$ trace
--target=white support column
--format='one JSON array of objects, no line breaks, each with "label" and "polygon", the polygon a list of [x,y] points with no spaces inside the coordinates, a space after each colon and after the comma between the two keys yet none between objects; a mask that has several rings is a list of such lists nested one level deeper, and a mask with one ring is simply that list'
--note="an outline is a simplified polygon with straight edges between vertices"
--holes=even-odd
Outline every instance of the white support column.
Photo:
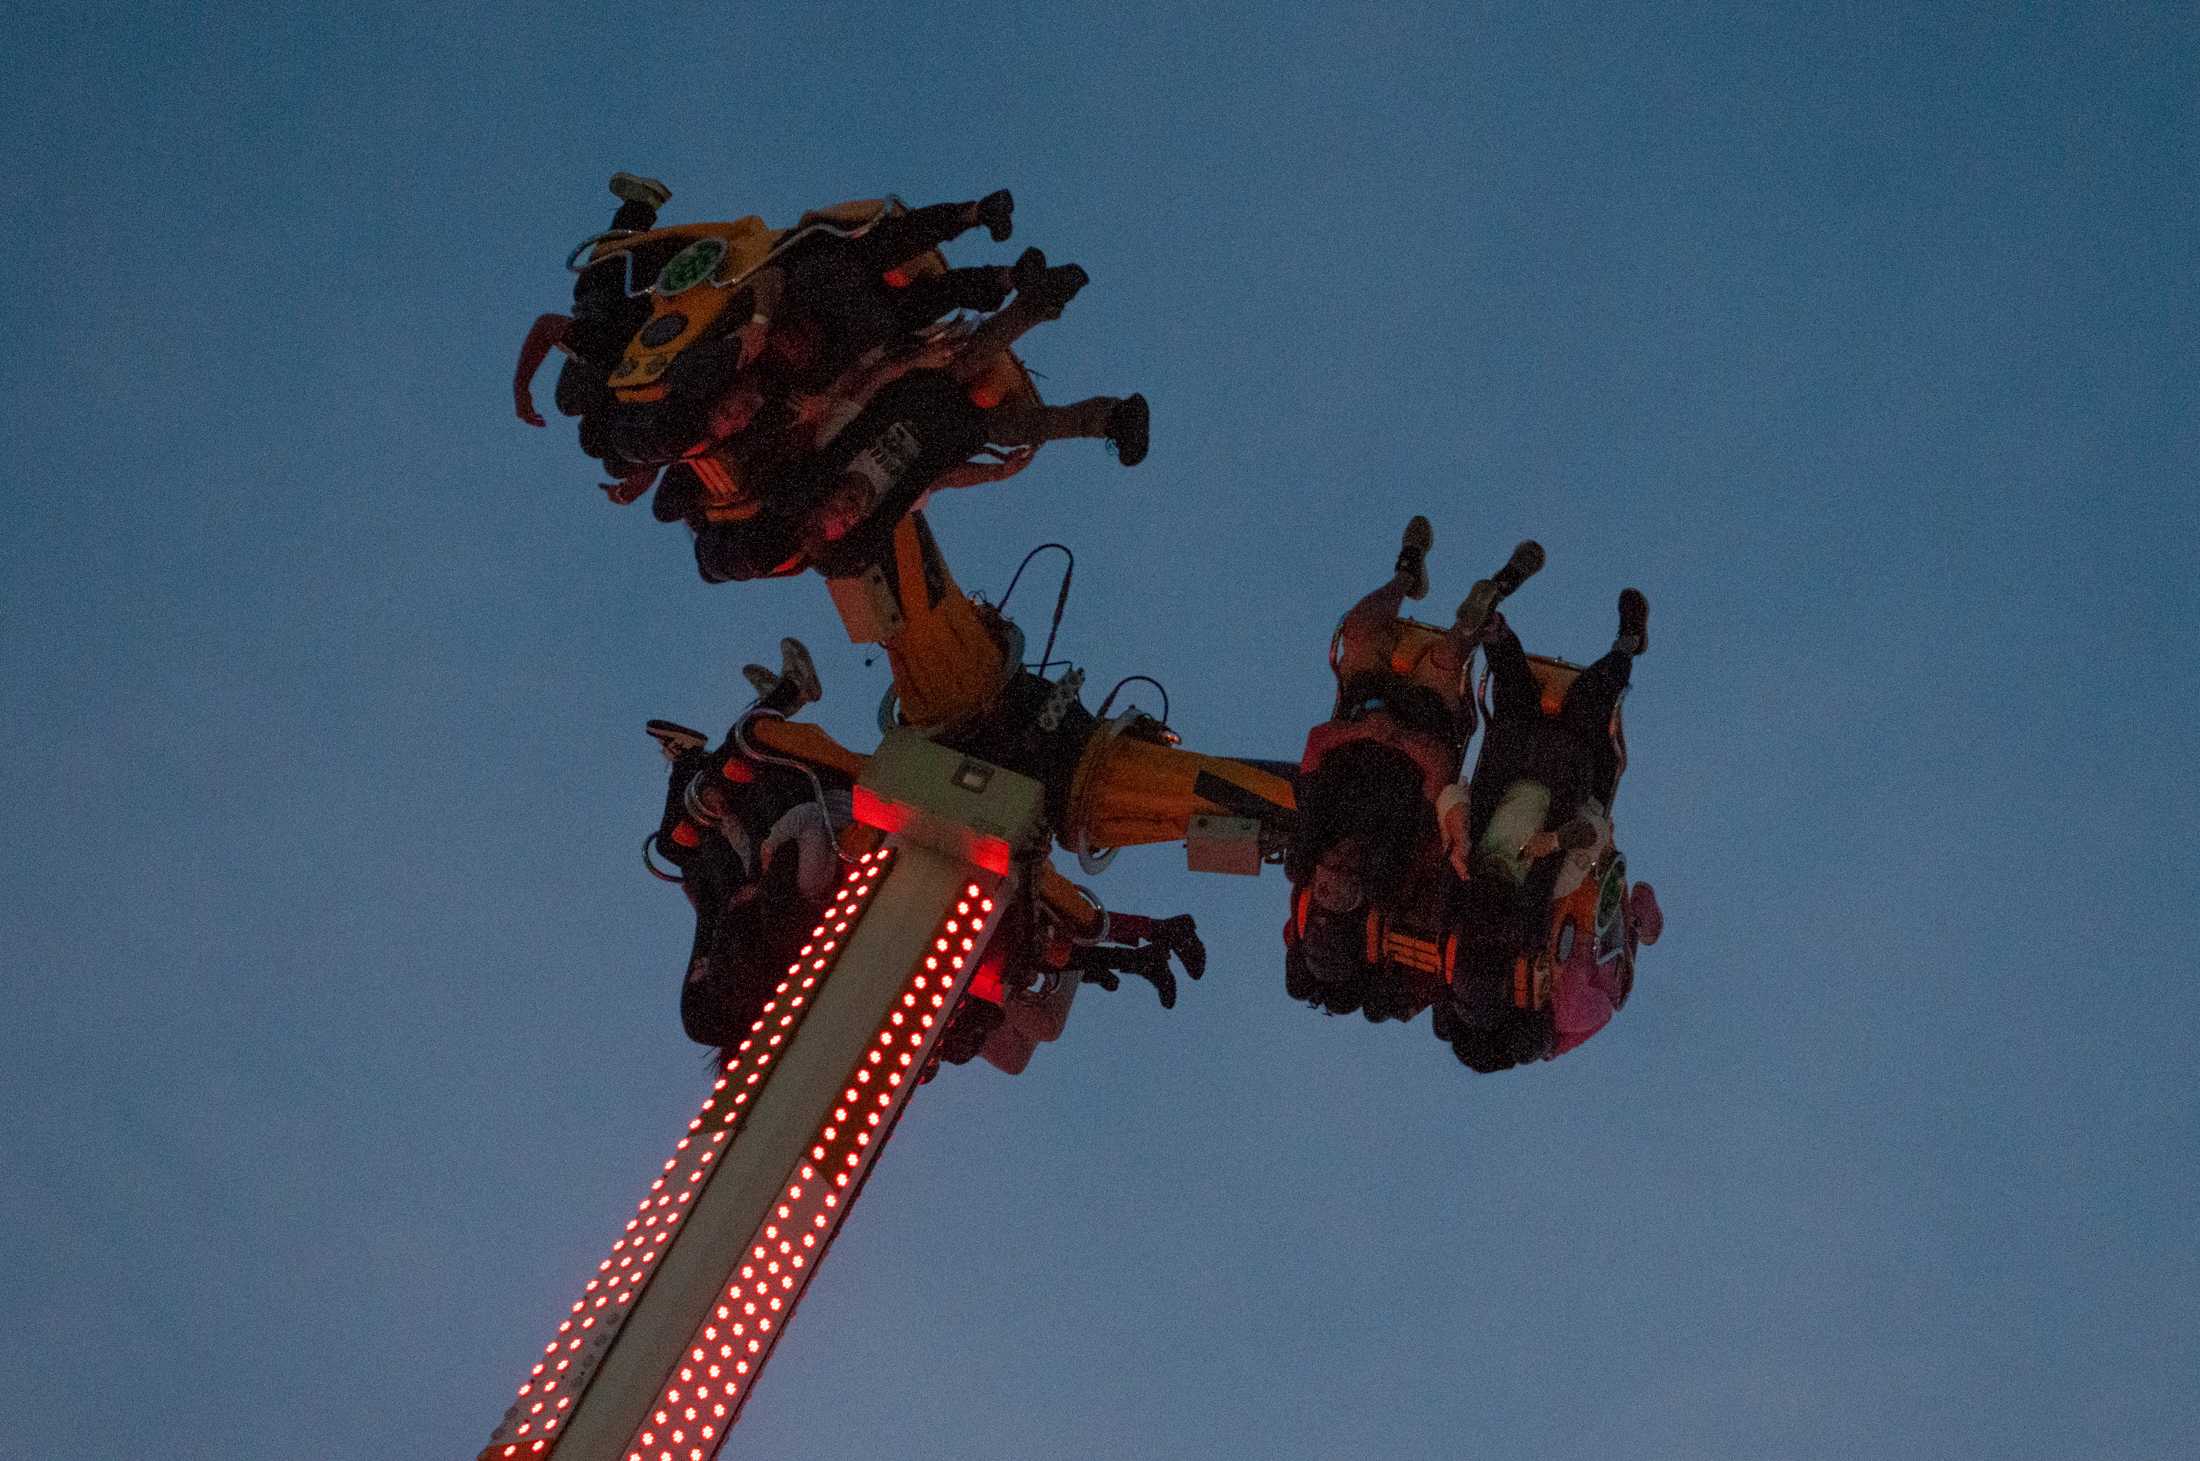
[{"label": "white support column", "polygon": [[829,907],[746,1039],[723,1065],[708,1099],[527,1379],[480,1461],[710,1461],[721,1444],[898,1118],[1013,891],[1010,852],[1043,834],[1038,784],[903,733],[889,738],[858,790],[858,815],[893,834],[883,848],[848,867]]}]

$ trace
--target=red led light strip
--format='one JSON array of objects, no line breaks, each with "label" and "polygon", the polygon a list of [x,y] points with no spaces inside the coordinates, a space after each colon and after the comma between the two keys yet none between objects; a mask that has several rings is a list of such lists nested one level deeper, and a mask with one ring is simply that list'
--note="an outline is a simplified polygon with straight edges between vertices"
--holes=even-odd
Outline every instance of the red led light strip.
[{"label": "red led light strip", "polygon": [[839,1100],[786,1180],[778,1199],[755,1232],[717,1303],[696,1331],[627,1451],[624,1461],[707,1461],[714,1456],[855,1197],[910,1091],[978,952],[997,905],[978,882],[967,882],[845,1083]]},{"label": "red led light strip", "polygon": [[614,1244],[525,1381],[480,1461],[520,1461],[548,1456],[562,1424],[610,1348],[678,1226],[718,1166],[718,1160],[768,1076],[776,1056],[795,1033],[865,909],[893,853],[890,847],[866,854],[848,867],[832,900],[744,1040],[723,1064],[710,1094]]}]

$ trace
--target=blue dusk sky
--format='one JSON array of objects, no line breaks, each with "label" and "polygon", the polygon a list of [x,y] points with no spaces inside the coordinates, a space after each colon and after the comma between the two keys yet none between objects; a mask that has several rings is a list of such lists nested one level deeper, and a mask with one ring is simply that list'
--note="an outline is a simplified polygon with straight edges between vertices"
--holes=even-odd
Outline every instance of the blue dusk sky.
[{"label": "blue dusk sky", "polygon": [[[1190,876],[1177,849],[1127,852],[1098,885],[1113,906],[1198,916],[1213,966],[1175,1010],[1095,990],[1024,1077],[956,1068],[919,1094],[726,1455],[981,1458],[2162,1457],[2200,1455],[2200,982],[2195,966],[2200,577],[2200,19],[2190,5],[1151,6],[161,4],[105,10],[33,0],[0,22],[8,257],[0,366],[0,1242],[0,1458],[470,1459],[707,1084],[675,1015],[689,913],[636,859],[663,792],[646,717],[721,728],[748,698],[737,669],[792,633],[817,648],[829,730],[868,748],[886,665],[846,642],[817,579],[706,587],[681,529],[606,504],[565,420],[537,433],[512,420],[508,372],[528,320],[566,300],[565,251],[607,221],[614,168],[666,178],[673,220],[1016,191],[1015,243],[959,242],[962,263],[1038,245],[1094,282],[1025,352],[1053,398],[1142,389],[1154,404],[1153,455],[1128,471],[1091,442],[1052,446],[1014,483],[940,500],[931,517],[962,585],[996,596],[1029,546],[1060,539],[1078,554],[1060,646],[1096,687],[1153,674],[1193,747],[1292,758],[1331,696],[1324,652],[1335,616],[1386,574],[1405,518],[1431,517],[1438,615],[1525,535],[1551,554],[1510,615],[1531,648],[1586,659],[1608,644],[1621,585],[1650,596],[1618,827],[1669,924],[1614,1025],[1555,1064],[1476,1078],[1415,1025],[1322,1018],[1282,992],[1283,881]],[[1039,564],[1011,610],[1042,633],[1055,570]]]}]

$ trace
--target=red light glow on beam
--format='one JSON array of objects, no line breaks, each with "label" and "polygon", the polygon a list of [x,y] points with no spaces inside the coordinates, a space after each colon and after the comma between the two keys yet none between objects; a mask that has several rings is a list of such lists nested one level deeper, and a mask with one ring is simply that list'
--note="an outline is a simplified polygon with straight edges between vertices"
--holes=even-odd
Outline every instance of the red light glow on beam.
[{"label": "red light glow on beam", "polygon": [[531,1461],[549,1456],[559,1432],[648,1283],[681,1220],[719,1165],[719,1159],[770,1072],[778,1049],[793,1036],[835,962],[831,953],[860,919],[893,854],[888,848],[866,854],[847,867],[833,898],[735,1052],[722,1065],[709,1094],[610,1250],[556,1329],[479,1461]]}]

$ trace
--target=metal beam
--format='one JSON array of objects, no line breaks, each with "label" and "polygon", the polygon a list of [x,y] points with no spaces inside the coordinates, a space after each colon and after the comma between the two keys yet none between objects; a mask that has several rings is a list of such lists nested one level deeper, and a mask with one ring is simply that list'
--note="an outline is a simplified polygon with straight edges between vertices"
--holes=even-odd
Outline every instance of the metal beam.
[{"label": "metal beam", "polygon": [[1013,890],[1014,868],[999,852],[1043,838],[1041,789],[1033,781],[925,744],[902,746],[859,797],[867,823],[895,831],[880,849],[849,865],[828,908],[746,1039],[723,1064],[710,1095],[534,1368],[479,1461],[709,1461],[717,1452],[897,1121]]}]

